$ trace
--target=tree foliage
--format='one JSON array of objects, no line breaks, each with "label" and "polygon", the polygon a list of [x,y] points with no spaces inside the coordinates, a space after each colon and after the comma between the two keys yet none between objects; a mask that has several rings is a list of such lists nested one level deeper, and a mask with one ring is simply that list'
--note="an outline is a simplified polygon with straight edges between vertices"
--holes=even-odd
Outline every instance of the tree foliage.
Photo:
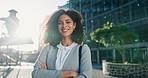
[{"label": "tree foliage", "polygon": [[135,36],[134,32],[129,31],[127,26],[117,26],[113,25],[113,23],[106,22],[108,23],[104,24],[104,27],[103,28],[99,28],[94,31],[90,34],[92,40],[96,40],[94,41],[101,43],[106,47],[112,46],[113,47],[118,51],[119,51],[122,57],[122,61],[125,62],[126,58],[125,60],[126,56],[125,58],[124,45],[127,44],[132,43],[134,41],[135,37]]}]

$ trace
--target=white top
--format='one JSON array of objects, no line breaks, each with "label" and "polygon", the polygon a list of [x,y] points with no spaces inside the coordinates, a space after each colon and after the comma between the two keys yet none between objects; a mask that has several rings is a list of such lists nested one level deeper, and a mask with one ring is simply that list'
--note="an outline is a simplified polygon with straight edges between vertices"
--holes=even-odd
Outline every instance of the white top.
[{"label": "white top", "polygon": [[66,59],[70,53],[73,47],[74,47],[79,44],[73,42],[71,45],[67,46],[63,46],[61,43],[57,45],[58,49],[57,57],[56,62],[56,70],[62,70],[62,68],[64,64]]}]

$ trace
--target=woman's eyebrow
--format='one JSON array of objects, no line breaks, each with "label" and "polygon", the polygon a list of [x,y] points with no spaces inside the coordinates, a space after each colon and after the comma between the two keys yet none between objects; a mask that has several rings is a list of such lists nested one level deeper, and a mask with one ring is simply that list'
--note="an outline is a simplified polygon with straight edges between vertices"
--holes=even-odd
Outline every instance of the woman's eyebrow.
[{"label": "woman's eyebrow", "polygon": [[71,21],[71,19],[67,19],[66,21]]},{"label": "woman's eyebrow", "polygon": [[[71,19],[67,19],[64,21],[71,21]],[[58,22],[62,22],[62,20],[58,20]]]}]

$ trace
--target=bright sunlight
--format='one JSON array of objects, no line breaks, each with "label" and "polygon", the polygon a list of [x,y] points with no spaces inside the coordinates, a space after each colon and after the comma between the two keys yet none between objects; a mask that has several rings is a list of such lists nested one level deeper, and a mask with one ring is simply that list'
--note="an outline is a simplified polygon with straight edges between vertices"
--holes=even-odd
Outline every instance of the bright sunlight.
[{"label": "bright sunlight", "polygon": [[[7,18],[9,16],[9,12],[8,11],[12,9],[15,9],[18,13],[17,12],[16,16],[19,20],[19,25],[17,30],[15,34],[17,37],[24,38],[28,37],[32,39],[33,40],[33,44],[27,44],[27,47],[24,43],[21,48],[20,46],[21,50],[37,50],[38,48],[39,32],[39,28],[43,21],[46,16],[56,10],[57,10],[59,5],[63,5],[67,3],[67,0],[57,0],[53,2],[54,1],[48,0],[5,0],[0,2],[0,18]],[[0,20],[0,28],[2,28],[2,27],[4,23],[4,22]],[[0,35],[1,35],[3,31],[7,32],[6,30],[2,29],[0,29]]]}]

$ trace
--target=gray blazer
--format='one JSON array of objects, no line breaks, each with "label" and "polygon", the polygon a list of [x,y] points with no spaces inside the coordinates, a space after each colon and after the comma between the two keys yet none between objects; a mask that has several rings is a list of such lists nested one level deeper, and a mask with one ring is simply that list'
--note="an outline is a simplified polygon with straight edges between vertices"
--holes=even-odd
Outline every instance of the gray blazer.
[{"label": "gray blazer", "polygon": [[[47,45],[48,46],[44,46],[41,51],[39,56],[38,57],[38,58],[35,63],[33,72],[32,73],[32,78],[61,78],[62,72],[61,70],[56,70],[55,65],[56,59],[56,55],[58,51],[57,52],[57,47],[55,47]],[[76,77],[73,78],[92,78],[92,70],[91,55],[90,49],[85,43],[82,47],[81,59],[80,72],[78,76]],[[73,70],[78,72],[79,70],[79,49],[80,45],[78,45],[72,49],[64,64],[62,68],[62,70]],[[40,65],[40,62],[44,60],[47,64],[47,70],[43,69],[39,69]]]}]

